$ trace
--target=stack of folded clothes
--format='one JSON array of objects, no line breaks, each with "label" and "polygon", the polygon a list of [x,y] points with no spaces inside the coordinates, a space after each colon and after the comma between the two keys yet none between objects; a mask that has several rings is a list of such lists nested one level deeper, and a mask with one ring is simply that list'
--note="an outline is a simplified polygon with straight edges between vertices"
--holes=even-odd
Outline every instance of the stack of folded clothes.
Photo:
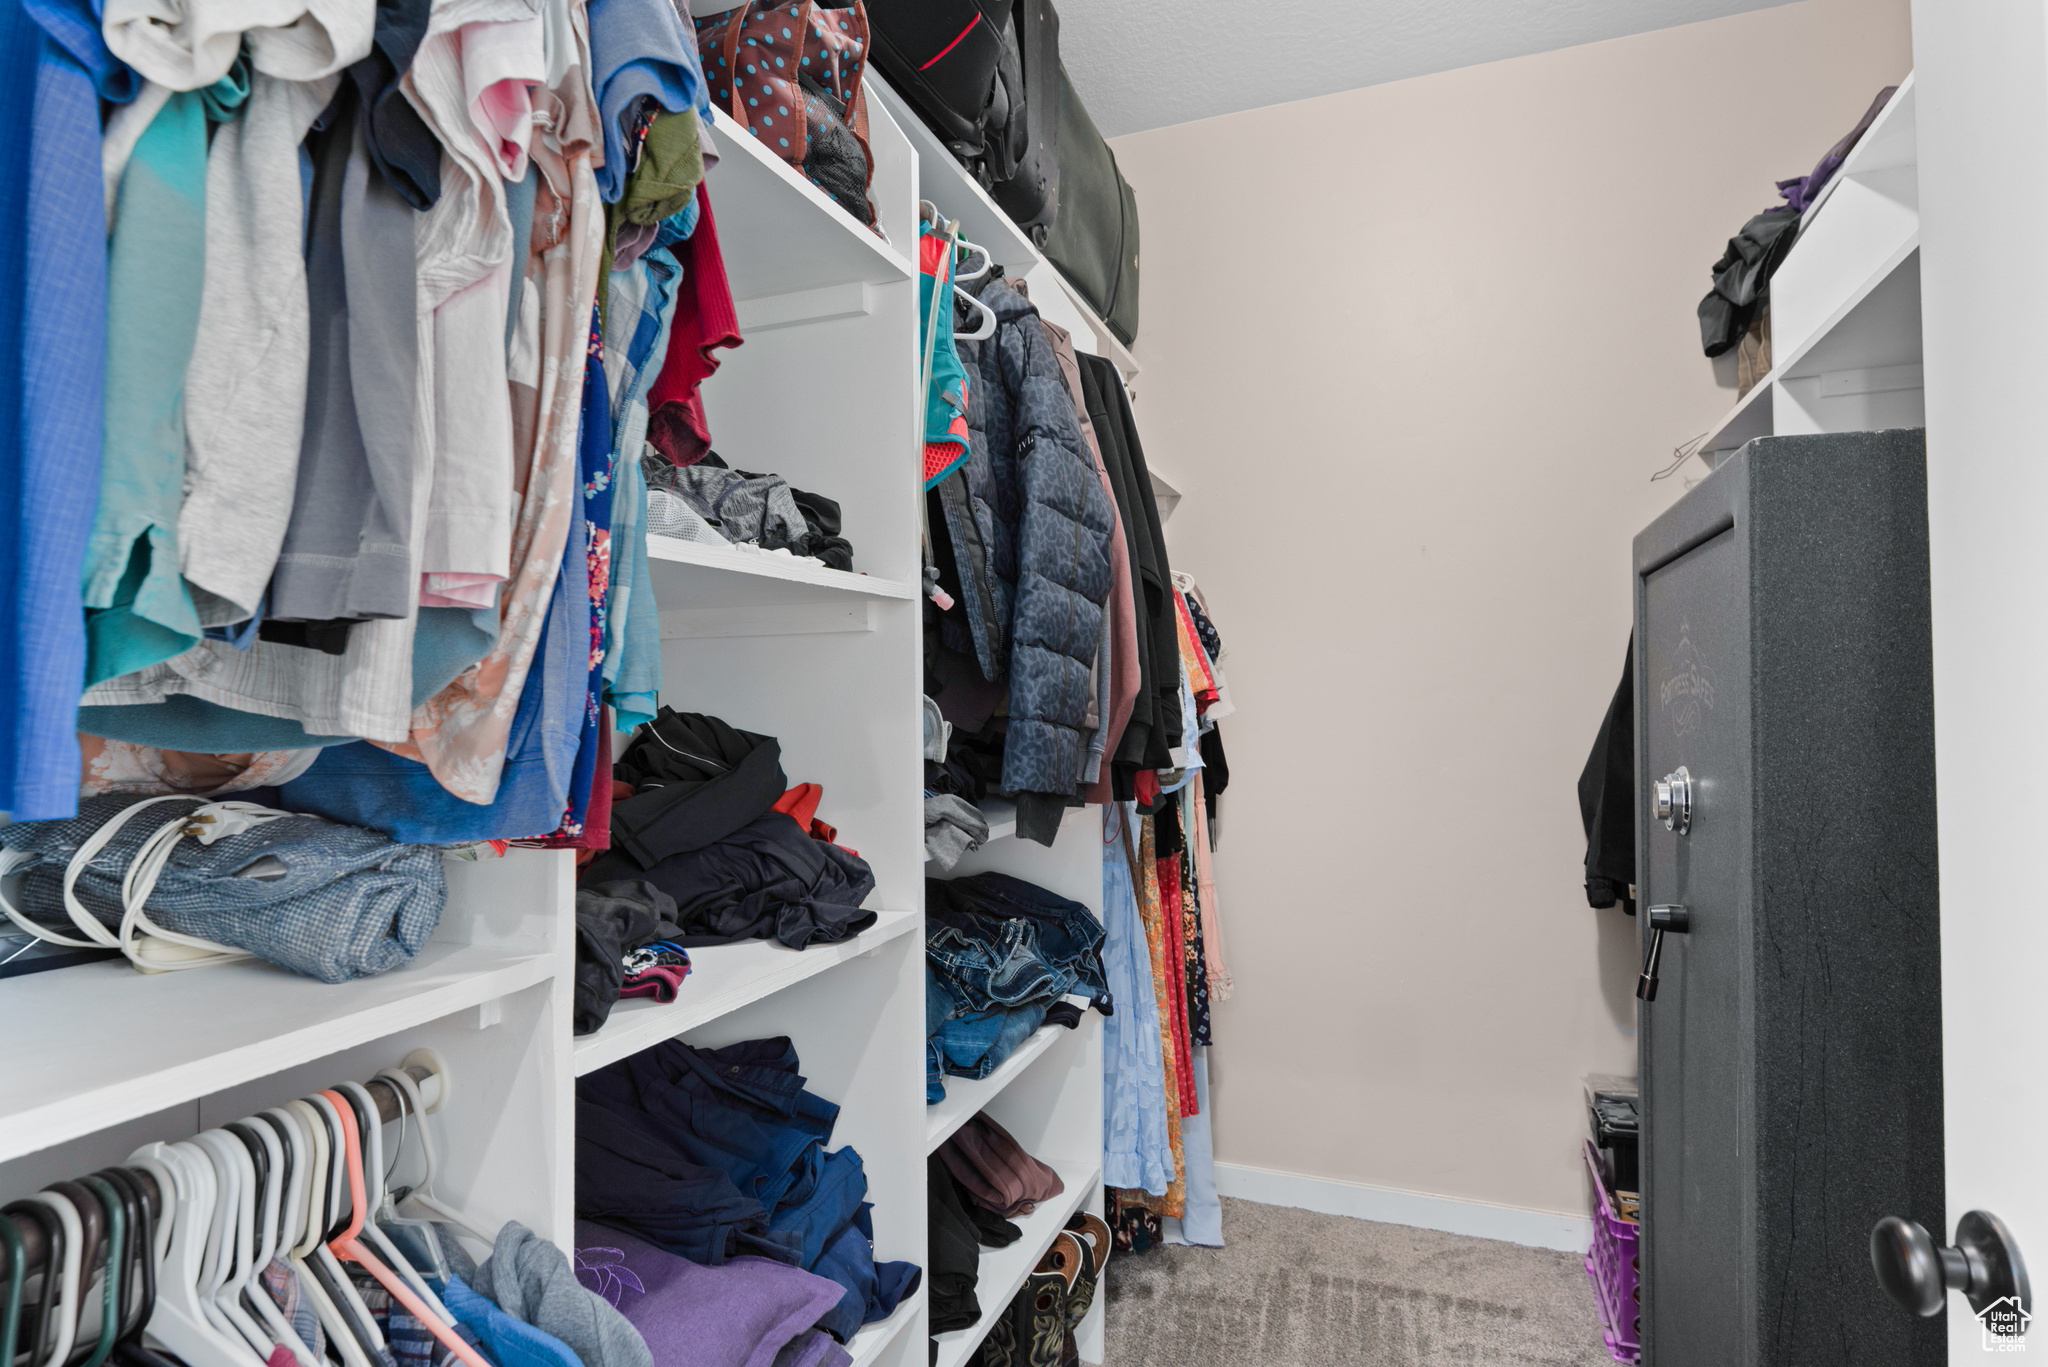
[{"label": "stack of folded clothes", "polygon": [[576,975],[573,1019],[575,1034],[591,1034],[604,1025],[615,1002],[621,998],[650,997],[661,1002],[673,1001],[690,970],[689,955],[677,938],[682,935],[673,898],[646,880],[620,880],[580,886],[576,895]]},{"label": "stack of folded clothes", "polygon": [[1027,882],[1001,873],[983,873],[952,880],[926,879],[927,986],[927,1099],[932,1104],[944,1098],[943,1074],[982,1079],[999,1067],[1027,1037],[1046,1024],[1077,1025],[1083,1008],[1061,998],[1077,993],[1108,1015],[1112,1005],[1101,963],[1104,930],[1087,907]]},{"label": "stack of folded clothes", "polygon": [[692,541],[746,545],[817,559],[832,569],[852,570],[852,546],[840,533],[843,522],[838,502],[794,487],[779,475],[733,470],[714,452],[689,467],[677,467],[650,448],[640,464],[648,489],[648,528],[651,533]]},{"label": "stack of folded clothes", "polygon": [[806,1090],[790,1040],[778,1037],[701,1050],[673,1039],[586,1076],[577,1082],[577,1213],[581,1219],[710,1268],[734,1258],[761,1258],[816,1274],[838,1286],[841,1295],[809,1321],[843,1343],[864,1323],[884,1319],[918,1286],[922,1270],[909,1262],[875,1262],[865,1169],[853,1148],[825,1149],[840,1108]]},{"label": "stack of folded clothes", "polygon": [[584,1286],[612,1303],[642,1336],[657,1363],[712,1367],[847,1367],[852,1356],[817,1324],[843,1296],[838,1284],[783,1262],[741,1255],[714,1267],[702,1266],[617,1230],[579,1220],[576,1226],[576,1275]]},{"label": "stack of folded clothes", "polygon": [[673,901],[673,926],[657,937],[684,949],[769,937],[793,949],[850,937],[874,924],[877,914],[859,909],[876,884],[869,866],[854,852],[832,842],[837,832],[814,817],[820,791],[815,784],[788,786],[775,738],[735,730],[718,718],[664,709],[639,730],[613,767],[614,778],[633,790],[612,804],[612,849],[587,864],[579,878],[586,891],[623,881],[643,881]]}]

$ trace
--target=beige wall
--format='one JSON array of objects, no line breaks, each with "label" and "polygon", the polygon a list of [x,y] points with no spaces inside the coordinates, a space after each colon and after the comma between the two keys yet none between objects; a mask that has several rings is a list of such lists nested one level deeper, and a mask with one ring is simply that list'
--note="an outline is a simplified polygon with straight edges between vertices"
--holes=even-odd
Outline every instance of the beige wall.
[{"label": "beige wall", "polygon": [[1634,1070],[1633,922],[1585,906],[1575,782],[1618,677],[1629,632],[1630,538],[1684,489],[1647,478],[1733,402],[1700,354],[1694,311],[1725,238],[1774,199],[1773,180],[1803,173],[1912,62],[1906,0],[1808,0],[1776,9],[1132,135],[1114,144],[1143,210],[1144,295],[1138,411],[1149,457],[1188,491],[1169,530],[1174,565],[1196,573],[1217,612],[1239,715],[1225,724],[1232,775],[1218,875],[1236,997],[1215,1012],[1215,1141],[1218,1160],[1536,1209],[1579,1211],[1580,1073]]}]

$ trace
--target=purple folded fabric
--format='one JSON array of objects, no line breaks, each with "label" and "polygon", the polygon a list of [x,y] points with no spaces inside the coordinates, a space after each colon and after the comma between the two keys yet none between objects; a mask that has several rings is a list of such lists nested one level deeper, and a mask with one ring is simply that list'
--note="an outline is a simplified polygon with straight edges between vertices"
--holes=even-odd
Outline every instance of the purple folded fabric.
[{"label": "purple folded fabric", "polygon": [[938,1151],[942,1160],[973,1202],[1008,1218],[1033,1213],[1037,1203],[1063,1193],[1063,1182],[1052,1168],[1028,1154],[1009,1133],[985,1114],[975,1115]]},{"label": "purple folded fabric", "polygon": [[822,1330],[812,1330],[808,1335],[792,1340],[775,1360],[774,1367],[850,1367],[852,1355]]},{"label": "purple folded fabric", "polygon": [[839,1284],[789,1265],[758,1257],[737,1256],[716,1267],[705,1267],[652,1246],[628,1234],[580,1220],[575,1230],[577,1280],[615,1306],[640,1332],[657,1363],[688,1362],[694,1367],[844,1367],[851,1359],[841,1351],[835,1357],[807,1341],[818,1337],[834,1352],[838,1346],[814,1326],[846,1293]]}]

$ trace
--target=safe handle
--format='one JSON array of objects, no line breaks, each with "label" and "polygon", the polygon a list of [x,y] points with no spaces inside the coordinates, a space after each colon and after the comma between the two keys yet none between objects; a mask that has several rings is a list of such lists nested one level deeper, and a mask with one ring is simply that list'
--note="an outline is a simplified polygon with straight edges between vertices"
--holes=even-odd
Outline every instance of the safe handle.
[{"label": "safe handle", "polygon": [[1997,1322],[1985,1320],[1987,1330],[1995,1334],[2017,1335],[2031,1313],[2031,1288],[2024,1260],[2009,1230],[1996,1216],[1982,1210],[1967,1212],[1957,1223],[1955,1246],[1938,1246],[1924,1225],[1893,1215],[1878,1220],[1871,1233],[1871,1260],[1882,1289],[1899,1305],[1923,1317],[1940,1313],[1949,1291],[1961,1291],[1979,1318],[2002,1301],[2010,1302]]},{"label": "safe handle", "polygon": [[1647,913],[1651,930],[1650,940],[1636,990],[1636,997],[1645,1002],[1655,1001],[1665,933],[1689,934],[1689,909],[1681,905],[1661,905],[1650,907]]}]

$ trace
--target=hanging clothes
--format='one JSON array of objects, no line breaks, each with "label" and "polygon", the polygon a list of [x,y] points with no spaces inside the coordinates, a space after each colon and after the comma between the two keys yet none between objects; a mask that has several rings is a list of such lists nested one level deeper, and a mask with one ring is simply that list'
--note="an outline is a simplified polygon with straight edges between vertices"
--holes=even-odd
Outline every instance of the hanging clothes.
[{"label": "hanging clothes", "polygon": [[87,540],[95,518],[104,429],[102,360],[107,346],[107,264],[103,253],[78,247],[103,240],[107,229],[101,162],[100,100],[129,103],[141,87],[140,78],[107,47],[97,7],[86,0],[0,0],[0,109],[11,132],[0,160],[10,192],[0,210],[0,505],[5,508],[8,575],[0,583],[0,629],[8,643],[0,676],[0,804],[16,821],[69,816],[76,808],[80,762],[72,719],[85,669],[86,637],[77,597]]},{"label": "hanging clothes", "polygon": [[[511,546],[512,577],[501,592],[499,637],[481,662],[414,712],[409,741],[391,748],[422,760],[447,789],[469,802],[490,802],[501,777],[510,722],[532,664],[545,610],[577,504],[578,434],[589,326],[603,237],[603,215],[590,162],[597,129],[585,73],[589,68],[586,36],[572,9],[566,25],[548,26],[547,72],[563,74],[549,92],[555,119],[534,143],[533,160],[542,173],[525,273],[537,316],[529,323],[525,303],[516,351],[532,360],[514,381],[515,406],[531,415],[532,458]],[[501,336],[504,300],[498,295],[489,333],[493,342]]]},{"label": "hanging clothes", "polygon": [[[647,395],[666,356],[681,269],[669,247],[649,246],[629,266],[611,272],[610,301],[604,316],[604,362],[611,409],[612,548],[624,563],[613,565],[603,677],[619,730],[630,730],[653,717],[661,681],[659,630],[646,551],[647,489],[640,467],[648,418]],[[638,192],[642,177],[637,173],[627,192],[629,199]]]},{"label": "hanging clothes", "polygon": [[1143,672],[1139,654],[1138,629],[1134,593],[1132,532],[1124,517],[1096,435],[1073,343],[1067,331],[1041,319],[1075,408],[1082,435],[1108,503],[1113,523],[1109,544],[1111,561],[1110,590],[1094,667],[1098,726],[1090,739],[1083,774],[1083,802],[1106,804],[1112,800],[1105,768],[1131,718],[1142,686]]},{"label": "hanging clothes", "polygon": [[1188,789],[1187,823],[1191,831],[1204,960],[1209,999],[1213,1002],[1227,1002],[1235,988],[1227,966],[1213,874],[1213,859],[1209,837],[1206,784],[1210,776],[1210,767],[1206,762],[1203,771],[1196,774]]},{"label": "hanging clothes", "polygon": [[[1114,758],[1122,777],[1119,784],[1133,785],[1135,773],[1173,768],[1172,751],[1182,745],[1177,637],[1170,605],[1171,574],[1161,522],[1126,391],[1113,363],[1101,357],[1078,356],[1089,411],[1103,456],[1117,490],[1119,507],[1133,525],[1135,558],[1135,602],[1141,637],[1142,691]],[[1124,786],[1114,788],[1119,798],[1132,795]]]},{"label": "hanging clothes", "polygon": [[[585,683],[581,712],[581,737],[570,779],[569,802],[558,827],[541,842],[544,846],[608,850],[611,782],[609,728],[603,700],[603,672],[609,604],[612,504],[612,451],[603,349],[598,320],[593,309],[580,437],[582,517],[579,540],[585,557],[584,603],[587,608],[587,648],[582,654],[577,677]],[[602,811],[603,822],[592,822],[592,813]]]},{"label": "hanging clothes", "polygon": [[1165,985],[1172,1012],[1170,1021],[1176,1070],[1178,1111],[1183,1118],[1194,1113],[1195,1102],[1190,1051],[1194,1037],[1187,969],[1189,950],[1185,936],[1185,920],[1179,879],[1181,839],[1176,820],[1177,803],[1167,802],[1156,817],[1146,818],[1152,842],[1151,872],[1159,910]]},{"label": "hanging clothes", "polygon": [[100,496],[85,562],[86,684],[177,656],[200,638],[200,619],[178,568],[177,515],[185,479],[184,373],[199,320],[200,286],[206,250],[206,125],[228,121],[250,92],[247,65],[241,62],[203,91],[167,91],[130,152],[121,173],[107,238],[106,439],[101,449]]},{"label": "hanging clothes", "polygon": [[1169,1101],[1163,1063],[1165,1051],[1146,931],[1131,878],[1131,862],[1126,852],[1128,824],[1138,820],[1129,805],[1112,803],[1102,809],[1103,964],[1107,986],[1118,1008],[1103,1021],[1104,1091],[1104,1184],[1164,1195],[1175,1175],[1175,1162],[1167,1127]]},{"label": "hanging clothes", "polygon": [[[256,612],[276,564],[292,511],[305,423],[311,324],[304,253],[305,211],[299,145],[340,84],[332,73],[309,79],[268,69],[259,61],[240,118],[221,126],[208,153],[206,265],[198,327],[186,373],[186,484],[177,526],[182,572],[201,597],[203,623],[210,625],[247,619]],[[366,29],[357,59],[366,54],[371,33]]]},{"label": "hanging clothes", "polygon": [[1631,632],[1621,677],[1578,781],[1577,790],[1587,845],[1585,857],[1585,888],[1589,905],[1595,908],[1613,907],[1618,901],[1627,915],[1636,915],[1636,815],[1634,725],[1633,636]]},{"label": "hanging clothes", "polygon": [[1161,1040],[1162,1072],[1167,1099],[1166,1128],[1172,1159],[1172,1177],[1163,1196],[1141,1191],[1133,1194],[1133,1201],[1159,1213],[1178,1215],[1184,1207],[1184,1164],[1181,1132],[1184,1035],[1180,1034],[1172,986],[1178,976],[1169,971],[1166,932],[1158,886],[1152,817],[1137,820],[1137,840],[1133,845],[1129,822],[1124,827],[1125,854],[1133,869],[1133,882],[1145,934]]},{"label": "hanging clothes", "polygon": [[442,193],[417,222],[417,338],[420,390],[413,423],[433,455],[418,569],[420,601],[428,606],[506,608],[497,598],[512,571],[514,490],[529,445],[516,444],[505,352],[499,347],[513,274],[526,271],[528,242],[513,235],[506,184],[526,178],[535,124],[531,88],[548,77],[547,22],[524,0],[468,0],[436,6],[403,86],[444,148]]},{"label": "hanging clothes", "polygon": [[682,227],[665,228],[656,240],[664,246],[675,240],[685,244],[677,253],[683,272],[665,358],[659,376],[646,395],[649,408],[648,439],[672,464],[688,467],[710,452],[711,438],[698,387],[719,367],[718,351],[742,345],[735,305],[727,282],[708,190],[700,182],[696,194],[698,214],[694,228],[681,237]]},{"label": "hanging clothes", "polygon": [[[923,488],[928,491],[968,460],[970,441],[966,414],[969,379],[955,344],[951,293],[953,274],[953,238],[925,224],[919,237],[919,354],[921,367],[928,356],[930,370],[924,387]],[[945,292],[935,308],[934,295]]]},{"label": "hanging clothes", "polygon": [[373,168],[357,111],[354,86],[348,85],[316,121],[305,145],[314,167],[306,236],[306,290],[312,318],[305,423],[291,513],[271,579],[266,619],[307,623],[411,616],[417,590],[410,550],[415,463],[416,293],[413,247],[415,212]]}]

